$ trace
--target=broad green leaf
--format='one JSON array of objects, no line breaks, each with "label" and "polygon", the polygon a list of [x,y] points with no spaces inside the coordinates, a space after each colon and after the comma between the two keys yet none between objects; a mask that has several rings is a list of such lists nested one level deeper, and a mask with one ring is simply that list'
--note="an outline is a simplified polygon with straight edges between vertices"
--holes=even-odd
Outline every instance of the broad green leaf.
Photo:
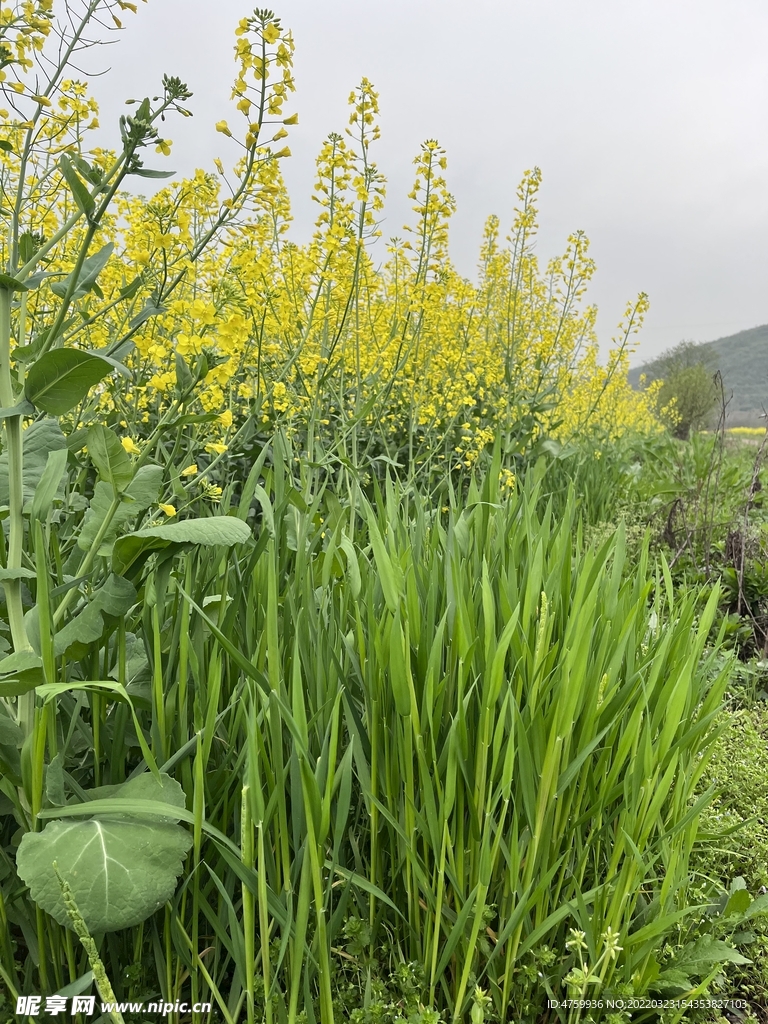
[{"label": "broad green leaf", "polygon": [[21,651],[9,655],[0,661],[0,675],[6,676],[35,669],[42,667],[42,660],[37,654],[31,651]]},{"label": "broad green leaf", "polygon": [[[165,805],[166,809],[170,806],[182,809],[186,807],[186,797],[183,789],[179,783],[163,772],[158,779],[149,773],[145,772],[120,784],[112,795],[127,800],[150,800]],[[165,813],[154,820],[167,820],[169,814]],[[174,821],[180,820],[181,815],[172,817]]]},{"label": "broad green leaf", "polygon": [[98,185],[102,183],[104,179],[104,172],[96,166],[89,164],[83,157],[78,154],[71,154],[70,159],[80,175],[87,181],[94,185]]},{"label": "broad green leaf", "polygon": [[743,915],[746,920],[760,914],[764,914],[768,913],[768,892],[757,897],[750,905]]},{"label": "broad green leaf", "polygon": [[[41,271],[32,275],[25,280],[26,285],[30,291],[34,290],[40,286],[45,281],[52,277],[58,276],[52,272]],[[20,351],[18,347],[16,351]]]},{"label": "broad green leaf", "polygon": [[[138,515],[158,500],[163,474],[162,466],[143,466],[137,471],[133,481],[125,488],[124,497],[131,499],[120,504],[103,539],[98,553],[107,557],[111,554],[114,541]],[[86,552],[91,547],[111,506],[114,492],[108,483],[99,480],[94,489],[94,494],[77,540],[78,546]]]},{"label": "broad green leaf", "polygon": [[21,264],[25,264],[32,259],[39,248],[39,243],[30,231],[25,231],[19,237],[18,243],[19,259]]},{"label": "broad green leaf", "polygon": [[91,216],[95,207],[95,202],[88,189],[79,176],[67,154],[62,154],[59,160],[59,167],[72,193],[78,207],[87,217]]},{"label": "broad green leaf", "polygon": [[[50,336],[55,324],[42,330],[32,338],[29,344],[22,346],[18,346],[14,349],[12,354],[14,359],[20,362],[29,363],[36,359],[43,347],[54,340]],[[57,338],[63,336],[75,322],[75,318],[68,318],[60,327],[56,336]]]},{"label": "broad green leaf", "polygon": [[165,312],[165,307],[160,306],[153,302],[148,300],[142,309],[129,322],[128,326],[131,332],[152,317],[160,315]]},{"label": "broad green leaf", "polygon": [[[127,632],[125,638],[126,655],[125,664],[125,679],[128,692],[133,695],[136,691],[136,685],[148,681],[150,673],[150,668],[143,639],[134,633]],[[117,679],[119,675],[119,667],[117,663],[109,674],[113,679]]]},{"label": "broad green leaf", "polygon": [[131,170],[129,173],[136,176],[156,179],[173,177],[178,172],[172,171],[161,171],[140,167]]},{"label": "broad green leaf", "polygon": [[24,732],[9,716],[0,710],[0,746],[6,745],[20,748],[24,740]]},{"label": "broad green leaf", "polygon": [[6,274],[0,273],[0,287],[9,291],[25,292],[29,290],[27,285]]},{"label": "broad green leaf", "polygon": [[143,282],[143,277],[141,275],[134,277],[134,278],[120,289],[120,298],[127,299],[133,298],[140,288]]},{"label": "broad green leaf", "polygon": [[102,425],[95,425],[89,429],[87,439],[88,454],[96,466],[101,480],[112,485],[113,491],[118,494],[122,493],[131,481],[134,474],[130,458],[113,431]]},{"label": "broad green leaf", "polygon": [[[192,811],[164,802],[130,798],[112,799],[90,798],[86,792],[86,802],[82,804],[69,804],[63,807],[45,808],[38,813],[38,819],[45,820],[92,818],[99,818],[129,815],[144,820],[148,819],[154,820],[158,817],[175,821],[183,821],[191,825],[197,824],[198,820]],[[239,857],[242,851],[223,833],[204,819],[201,824],[202,831],[213,838],[223,847],[233,852]]]},{"label": "broad green leaf", "polygon": [[144,529],[116,541],[113,551],[113,570],[121,574],[128,570],[136,561],[149,553],[175,545],[230,546],[248,541],[252,536],[252,531],[242,520],[228,516],[216,516],[190,520]]},{"label": "broad green leaf", "polygon": [[34,689],[44,682],[43,664],[41,658],[33,651],[20,651],[9,655],[0,661],[0,697],[6,698],[20,696]]},{"label": "broad green leaf", "polygon": [[46,465],[33,497],[31,508],[31,519],[46,519],[56,497],[62,489],[64,473],[66,469],[68,454],[67,448],[53,450],[49,453]]},{"label": "broad green leaf", "polygon": [[752,905],[752,900],[748,891],[744,888],[737,888],[729,897],[725,908],[723,912],[724,917],[734,914],[742,914]]},{"label": "broad green leaf", "polygon": [[69,451],[75,454],[81,451],[87,442],[88,428],[82,427],[74,431],[66,437],[67,447]]},{"label": "broad green leaf", "polygon": [[705,935],[688,945],[678,952],[674,962],[674,967],[687,973],[700,975],[706,972],[710,964],[729,962],[737,964],[747,964],[752,962],[744,957],[732,946],[722,940],[714,939],[710,936]]},{"label": "broad green leaf", "polygon": [[11,407],[6,407],[0,408],[0,419],[4,419],[21,416],[29,416],[34,415],[35,409],[33,405],[26,400],[22,400],[19,404]]},{"label": "broad green leaf", "polygon": [[18,579],[34,579],[36,575],[35,571],[21,567],[11,569],[5,568],[0,568],[0,581]]},{"label": "broad green leaf", "polygon": [[89,645],[100,640],[109,625],[104,616],[115,618],[125,615],[137,600],[137,593],[131,583],[120,576],[111,574],[91,599],[86,607],[54,635],[54,651],[56,655],[68,654],[75,657],[83,657]]},{"label": "broad green leaf", "polygon": [[53,415],[63,415],[84,399],[92,387],[111,372],[112,365],[101,357],[76,349],[54,349],[44,354],[30,367],[25,384],[25,396],[35,406]]},{"label": "broad green leaf", "polygon": [[[107,350],[103,349],[93,350],[92,354],[97,356],[107,362],[125,378],[131,378],[133,373],[126,367],[124,363],[119,360],[114,353],[110,354]],[[129,346],[121,351],[129,352],[132,346],[129,342]]]},{"label": "broad green leaf", "polygon": [[119,576],[111,573],[98,592],[93,597],[91,605],[96,606],[105,614],[115,617],[119,617],[125,615],[137,600],[137,593],[132,584]]},{"label": "broad green leaf", "polygon": [[[64,926],[71,926],[52,865],[55,860],[61,875],[68,883],[91,934],[124,929],[140,923],[161,907],[172,896],[192,839],[189,832],[163,815],[123,815],[118,812],[81,821],[51,821],[41,832],[25,834],[17,852],[17,870],[35,902]],[[123,799],[128,806],[140,801],[150,809],[154,803],[166,809],[171,805],[183,809],[185,805],[184,793],[179,784],[164,774],[159,781],[148,775],[143,775],[120,786],[112,798],[117,807]]]},{"label": "broad green leaf", "polygon": [[21,672],[12,677],[3,677],[0,681],[0,697],[5,698],[20,696],[29,692],[39,686],[43,681],[44,677],[42,668]]},{"label": "broad green leaf", "polygon": [[77,615],[56,632],[54,640],[54,652],[57,656],[66,654],[70,659],[84,658],[90,645],[100,640],[105,630],[104,621],[99,609],[90,604]]},{"label": "broad green leaf", "polygon": [[[85,259],[79,273],[76,285],[71,297],[74,300],[81,298],[93,290],[101,298],[101,292],[96,282],[98,276],[104,268],[114,249],[114,243],[109,242],[97,252]],[[72,275],[64,281],[52,284],[50,289],[58,296],[64,299],[69,289]]]},{"label": "broad green leaf", "polygon": [[[47,465],[49,453],[66,447],[66,438],[55,420],[47,418],[32,424],[23,431],[23,494],[25,506],[34,500],[34,494]],[[8,481],[8,456],[6,451],[0,454],[0,506],[9,504]]]},{"label": "broad green leaf", "polygon": [[175,355],[175,365],[177,386],[181,392],[185,392],[191,389],[194,385],[195,379],[185,359],[177,352]]},{"label": "broad green leaf", "polygon": [[690,976],[683,971],[679,970],[667,970],[658,975],[652,986],[651,991],[684,990],[690,988]]},{"label": "broad green leaf", "polygon": [[45,769],[45,788],[46,798],[48,802],[54,805],[59,805],[64,803],[66,799],[64,775],[64,759],[60,750]]}]

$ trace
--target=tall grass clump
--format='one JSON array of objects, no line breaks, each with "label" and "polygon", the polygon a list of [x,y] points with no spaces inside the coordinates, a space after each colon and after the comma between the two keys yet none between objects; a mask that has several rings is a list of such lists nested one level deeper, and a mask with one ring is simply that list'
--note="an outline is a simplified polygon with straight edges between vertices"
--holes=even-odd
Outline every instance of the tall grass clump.
[{"label": "tall grass clump", "polygon": [[[621,531],[596,550],[583,547],[571,502],[562,518],[539,512],[536,486],[504,500],[498,493],[498,468],[460,504],[435,512],[416,492],[391,484],[373,505],[353,489],[343,498],[291,473],[291,447],[276,443],[232,509],[225,490],[221,509],[246,522],[256,512],[254,539],[228,558],[202,547],[160,567],[147,562],[132,575],[139,601],[81,662],[59,661],[58,709],[34,755],[34,772],[62,780],[44,789],[38,819],[108,821],[132,793],[114,788],[146,780],[141,796],[192,828],[181,888],[163,911],[110,937],[103,955],[116,988],[127,997],[159,992],[165,1001],[210,996],[226,1019],[299,1021],[311,1006],[319,1021],[341,1020],[364,992],[372,1001],[399,964],[409,965],[413,999],[462,1021],[481,994],[500,1018],[531,1016],[546,996],[582,998],[590,991],[646,993],[659,983],[661,942],[687,914],[688,860],[705,797],[694,801],[725,679],[711,672],[705,647],[717,596],[697,620],[694,594],[674,595],[644,555],[637,566],[626,565]],[[3,967],[17,992],[45,977],[50,987],[76,980],[89,969],[62,927],[50,921],[37,936],[37,958],[20,969],[11,953],[39,915],[13,872],[4,885],[7,921]],[[129,705],[106,687],[74,681],[88,665],[103,667],[128,685]],[[155,796],[144,768],[159,767],[162,792]],[[153,804],[122,805],[143,820]]]},{"label": "tall grass clump", "polygon": [[[636,568],[626,566],[621,534],[595,550],[573,550],[573,504],[560,519],[534,513],[536,491],[502,503],[489,477],[482,492],[472,489],[466,506],[435,516],[417,496],[392,489],[358,522],[342,505],[300,547],[284,593],[269,585],[271,557],[245,602],[258,608],[266,630],[240,642],[249,650],[259,643],[267,674],[271,664],[266,625],[276,615],[280,670],[271,683],[292,707],[284,719],[282,750],[271,748],[272,731],[263,727],[262,771],[278,763],[302,791],[308,840],[322,844],[316,858],[325,914],[316,927],[349,915],[349,904],[366,924],[372,950],[391,943],[422,970],[426,992],[460,1019],[473,983],[487,985],[497,1012],[522,1011],[528,997],[521,965],[543,944],[562,951],[572,929],[582,932],[601,984],[647,990],[659,971],[653,954],[660,938],[684,909],[688,856],[695,837],[698,806],[692,800],[725,678],[712,682],[702,658],[715,607],[714,597],[696,622],[694,595],[673,596],[648,568],[646,553]],[[567,992],[594,984],[566,959],[553,986]],[[271,827],[276,852],[282,837],[277,806]],[[349,814],[355,814],[354,843],[344,842]],[[307,898],[321,899],[306,877]],[[270,702],[260,696],[265,721]]]}]

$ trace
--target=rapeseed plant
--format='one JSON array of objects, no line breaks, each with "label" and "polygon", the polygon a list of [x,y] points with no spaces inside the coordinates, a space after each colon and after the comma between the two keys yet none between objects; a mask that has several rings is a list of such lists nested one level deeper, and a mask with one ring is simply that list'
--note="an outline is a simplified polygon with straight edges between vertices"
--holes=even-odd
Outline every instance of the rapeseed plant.
[{"label": "rapeseed plant", "polygon": [[[188,412],[220,414],[206,425],[209,440],[216,444],[251,415],[265,434],[280,428],[312,457],[315,450],[361,461],[383,456],[408,467],[474,467],[499,434],[512,454],[549,435],[564,441],[590,430],[612,436],[657,430],[653,388],[637,394],[627,384],[628,359],[648,304],[644,294],[630,304],[607,362],[601,363],[595,329],[596,310],[582,302],[595,269],[583,231],[569,236],[566,252],[541,271],[534,250],[540,170],[524,173],[510,234],[502,244],[498,217],[488,218],[482,242],[477,284],[460,277],[450,261],[447,235],[456,203],[447,186],[447,156],[436,140],[426,140],[415,160],[412,222],[387,243],[384,264],[376,265],[372,243],[378,238],[387,182],[371,156],[380,134],[378,95],[367,78],[352,93],[346,134],[329,134],[318,157],[314,198],[321,207],[311,242],[301,247],[289,241],[290,205],[278,162],[288,154],[277,146],[298,118],[283,109],[293,90],[293,39],[278,23],[253,17],[239,22],[233,95],[243,131],[221,120],[217,130],[239,141],[244,154],[229,172],[221,164],[161,189],[149,200],[118,192],[98,228],[102,244],[115,245],[115,255],[100,272],[98,287],[78,299],[79,318],[67,326],[67,344],[122,354],[131,374],[101,385],[99,400],[79,412],[82,419],[104,416],[150,433],[179,386],[177,358],[208,361],[208,372]],[[35,122],[36,142],[25,163],[25,173],[46,183],[28,197],[28,231],[56,242],[47,244],[46,271],[56,280],[70,271],[84,228],[59,233],[74,204],[66,175],[44,161],[74,145],[96,175],[106,173],[115,155],[88,145],[99,111],[84,82],[65,79]],[[28,298],[25,322],[33,335],[50,315],[52,295],[42,287]],[[0,153],[0,177],[7,195],[16,190],[21,164],[11,148]],[[224,217],[229,221],[222,245],[209,245]],[[256,95],[269,74],[269,87]]]}]

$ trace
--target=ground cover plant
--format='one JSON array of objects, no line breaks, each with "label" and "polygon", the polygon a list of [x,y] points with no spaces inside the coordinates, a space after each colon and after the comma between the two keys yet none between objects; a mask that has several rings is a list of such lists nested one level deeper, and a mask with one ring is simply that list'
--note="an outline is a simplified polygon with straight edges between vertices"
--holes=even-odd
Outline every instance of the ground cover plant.
[{"label": "ground cover plant", "polygon": [[4,138],[0,142],[4,265],[0,280],[0,574],[4,595],[0,645],[0,970],[9,1018],[19,997],[97,991],[103,1000],[211,1005],[170,1019],[262,1022],[567,1020],[602,1016],[590,996],[690,997],[707,991],[724,963],[747,964],[750,922],[766,902],[740,885],[716,908],[692,885],[699,818],[713,797],[705,782],[732,660],[722,653],[721,589],[685,583],[635,535],[588,533],[613,507],[630,430],[663,449],[652,391],[633,393],[625,379],[628,353],[648,300],[630,304],[607,365],[599,363],[593,309],[580,301],[594,268],[581,232],[542,274],[533,253],[539,171],[525,173],[507,245],[492,217],[484,235],[478,284],[461,279],[448,261],[445,153],[430,140],[416,157],[415,222],[379,267],[370,251],[386,184],[369,151],[378,136],[376,91],[365,79],[352,94],[349,135],[330,135],[318,159],[318,233],[307,247],[288,241],[289,205],[279,172],[291,113],[293,39],[272,11],[258,10],[238,23],[233,101],[243,122],[241,160],[138,199],[122,191],[126,179],[165,177],[145,160],[167,156],[166,118],[189,115],[189,89],[172,76],[120,121],[115,152],[89,147],[97,107],[69,68],[103,22],[134,11],[128,0],[69,0],[60,19],[51,0],[28,0],[1,12]]},{"label": "ground cover plant", "polygon": [[[618,521],[624,524],[632,559],[648,539],[657,554],[663,552],[668,562],[672,587],[698,585],[702,602],[715,584],[721,589],[716,624],[722,631],[722,650],[735,656],[720,723],[724,730],[702,779],[702,791],[711,784],[716,790],[715,800],[702,814],[699,842],[693,854],[694,890],[726,901],[734,886],[743,886],[751,893],[765,894],[765,862],[768,849],[765,833],[768,781],[766,774],[765,700],[768,696],[765,651],[765,513],[763,505],[765,429],[721,429],[716,432],[694,434],[684,441],[662,436],[651,438],[626,437],[617,445],[604,445],[597,460],[595,449],[583,447],[554,461],[548,469],[549,489],[555,497],[570,482],[577,490],[588,536],[595,542],[611,536]],[[768,998],[765,973],[765,922],[760,918],[750,926],[752,964],[729,968],[713,984],[716,990],[749,1000],[758,1019],[763,1019]]]}]

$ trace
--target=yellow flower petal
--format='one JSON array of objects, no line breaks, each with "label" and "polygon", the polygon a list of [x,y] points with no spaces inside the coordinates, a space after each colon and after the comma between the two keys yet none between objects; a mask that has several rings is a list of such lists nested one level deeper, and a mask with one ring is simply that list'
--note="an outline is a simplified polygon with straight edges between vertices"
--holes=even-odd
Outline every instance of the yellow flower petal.
[{"label": "yellow flower petal", "polygon": [[172,517],[176,515],[176,511],[175,507],[171,504],[159,503],[159,507],[167,517]]}]

